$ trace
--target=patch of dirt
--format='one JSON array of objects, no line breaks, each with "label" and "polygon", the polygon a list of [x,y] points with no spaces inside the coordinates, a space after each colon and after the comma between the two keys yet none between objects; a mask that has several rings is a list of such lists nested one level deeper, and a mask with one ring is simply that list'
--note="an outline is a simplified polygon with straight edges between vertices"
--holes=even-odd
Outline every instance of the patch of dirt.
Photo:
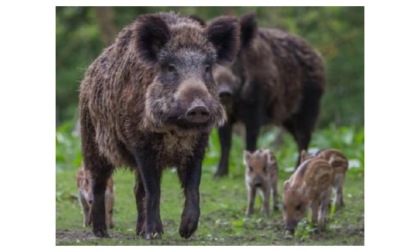
[{"label": "patch of dirt", "polygon": [[[56,244],[62,243],[73,242],[79,243],[82,241],[88,241],[94,243],[92,244],[96,244],[95,241],[98,241],[97,245],[98,243],[99,245],[99,241],[103,239],[95,236],[91,230],[82,230],[72,229],[74,230],[67,229],[63,229],[61,230],[56,230]],[[124,240],[130,240],[134,239],[134,237],[123,235],[119,232],[114,232],[116,233],[110,233],[111,238],[119,239]]]}]

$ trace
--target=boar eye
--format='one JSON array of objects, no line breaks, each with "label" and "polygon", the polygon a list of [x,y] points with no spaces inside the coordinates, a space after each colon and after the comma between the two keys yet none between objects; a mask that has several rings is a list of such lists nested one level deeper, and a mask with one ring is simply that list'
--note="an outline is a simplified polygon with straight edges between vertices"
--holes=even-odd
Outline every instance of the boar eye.
[{"label": "boar eye", "polygon": [[171,73],[175,73],[176,71],[176,69],[174,65],[170,64],[166,65],[165,65],[164,69],[168,72]]},{"label": "boar eye", "polygon": [[253,167],[249,166],[249,170],[252,172],[253,171]]},{"label": "boar eye", "polygon": [[301,209],[301,204],[298,204],[295,209],[296,211],[300,211]]},{"label": "boar eye", "polygon": [[87,179],[85,179],[85,184],[89,185],[87,184],[89,184],[89,180]]},{"label": "boar eye", "polygon": [[206,66],[205,64],[205,73],[207,73],[207,74],[211,72],[211,67],[208,63]]}]

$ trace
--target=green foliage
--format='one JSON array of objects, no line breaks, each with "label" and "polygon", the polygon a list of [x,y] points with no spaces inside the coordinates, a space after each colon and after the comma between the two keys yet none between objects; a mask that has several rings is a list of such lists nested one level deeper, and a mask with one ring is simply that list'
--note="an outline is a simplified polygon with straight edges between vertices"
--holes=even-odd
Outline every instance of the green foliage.
[{"label": "green foliage", "polygon": [[[112,7],[115,18],[114,22],[118,30],[132,22],[140,14],[164,11],[174,11],[186,15],[196,14],[207,20],[211,19],[220,15],[241,15],[247,12],[256,12],[260,26],[266,27],[281,28],[303,37],[318,49],[324,57],[327,67],[327,86],[325,95],[322,101],[322,111],[319,123],[319,127],[326,127],[332,123],[336,125],[353,125],[362,126],[364,122],[364,7],[359,7]],[[94,7],[56,7],[56,73],[57,119],[58,123],[74,118],[77,101],[79,84],[87,67],[100,53],[107,46],[101,39],[102,32],[99,26]]]},{"label": "green foliage", "polygon": [[60,125],[57,129],[56,136],[56,165],[58,169],[68,169],[81,166],[82,161],[81,147],[80,140],[80,136],[76,133],[74,129],[75,125],[74,121],[68,121]]}]

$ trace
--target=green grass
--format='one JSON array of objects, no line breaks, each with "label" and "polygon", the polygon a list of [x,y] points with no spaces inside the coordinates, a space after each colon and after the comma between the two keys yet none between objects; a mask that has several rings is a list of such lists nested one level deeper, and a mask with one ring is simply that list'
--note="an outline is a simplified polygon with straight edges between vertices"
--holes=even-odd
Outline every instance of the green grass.
[{"label": "green grass", "polygon": [[[56,186],[56,245],[63,245],[364,245],[364,172],[363,130],[332,127],[315,133],[311,146],[320,148],[333,147],[343,150],[351,160],[352,167],[347,174],[344,189],[346,206],[332,215],[325,232],[316,232],[306,220],[300,222],[294,238],[286,238],[281,218],[281,212],[272,213],[268,218],[258,211],[249,218],[245,218],[246,200],[246,193],[242,160],[243,143],[240,137],[235,136],[231,156],[229,177],[216,180],[212,178],[218,163],[218,145],[216,133],[212,133],[206,158],[204,162],[200,189],[201,195],[201,214],[198,229],[190,239],[186,240],[179,236],[178,231],[183,204],[183,196],[176,172],[168,168],[163,174],[161,200],[161,217],[165,232],[161,240],[147,241],[135,236],[136,209],[133,191],[134,177],[130,170],[120,169],[114,173],[116,199],[114,213],[115,228],[109,231],[112,238],[108,239],[94,238],[90,227],[82,228],[83,217],[77,198],[75,175],[77,167],[69,168],[73,162],[77,162],[78,154],[66,155],[75,159],[67,158],[68,167],[57,161]],[[259,147],[268,146],[275,151],[280,168],[279,179],[280,195],[282,191],[282,184],[291,174],[290,169],[294,164],[296,156],[296,148],[290,136],[284,135],[281,147],[276,147],[279,131],[269,130],[260,136]],[[256,202],[256,208],[260,208],[261,202],[259,196]],[[65,151],[61,145],[57,150]],[[70,141],[80,141],[76,138]]]}]

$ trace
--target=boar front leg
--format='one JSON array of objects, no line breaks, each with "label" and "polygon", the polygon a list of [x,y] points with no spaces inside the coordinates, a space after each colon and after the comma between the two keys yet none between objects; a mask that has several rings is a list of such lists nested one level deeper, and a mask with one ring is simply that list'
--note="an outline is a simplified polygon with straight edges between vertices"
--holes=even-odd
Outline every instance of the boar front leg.
[{"label": "boar front leg", "polygon": [[320,200],[316,199],[311,202],[311,220],[313,224],[316,224],[318,220],[319,205],[319,201]]},{"label": "boar front leg", "polygon": [[[163,233],[163,228],[160,216],[160,190],[161,168],[157,166],[156,152],[149,147],[152,146],[151,141],[146,141],[138,148],[137,155],[135,155],[137,166],[139,176],[137,180],[138,186],[136,193],[136,201],[138,212],[137,227],[136,232],[143,235],[144,238],[148,240],[153,239],[160,238]],[[141,184],[143,185],[144,193],[144,197],[142,202],[141,196],[143,192],[141,188]],[[141,208],[144,208],[144,217],[140,211]],[[140,225],[143,227],[139,230]]]},{"label": "boar front leg", "polygon": [[246,216],[250,216],[254,211],[254,206],[256,191],[256,187],[248,185],[247,184],[248,198],[248,204],[247,209],[245,214]]},{"label": "boar front leg", "polygon": [[273,182],[272,181],[271,189],[273,196],[273,211],[275,212],[279,210],[279,196],[277,184],[277,178],[276,176]]},{"label": "boar front leg", "polygon": [[326,222],[328,218],[329,211],[329,207],[331,191],[330,189],[322,193],[321,198],[319,213],[318,222],[318,226],[320,230],[324,230],[326,225]]},{"label": "boar front leg", "polygon": [[105,214],[105,193],[108,180],[112,174],[114,168],[99,152],[95,137],[94,127],[89,116],[88,112],[82,109],[80,113],[81,136],[82,146],[82,152],[84,160],[85,169],[91,171],[92,175],[92,183],[93,201],[90,213],[90,218],[94,235],[98,237],[109,237],[107,230]]},{"label": "boar front leg", "polygon": [[229,156],[231,147],[232,133],[232,123],[228,121],[223,126],[218,129],[219,139],[220,139],[221,153],[221,157],[219,165],[217,171],[214,176],[215,177],[221,177],[229,174]]},{"label": "boar front leg", "polygon": [[343,192],[344,174],[336,174],[335,176],[334,187],[335,193],[334,202],[336,209],[338,209],[342,207],[344,207]]},{"label": "boar front leg", "polygon": [[144,202],[145,193],[144,186],[142,180],[141,175],[139,171],[137,171],[136,174],[136,180],[134,188],[134,192],[136,201],[137,211],[137,220],[136,231],[136,235],[143,236],[144,234],[144,221],[145,217],[144,215],[145,211]]},{"label": "boar front leg", "polygon": [[179,232],[180,236],[184,238],[188,238],[194,233],[197,228],[200,214],[200,208],[199,204],[200,198],[199,187],[201,179],[202,161],[204,157],[205,153],[205,149],[207,145],[208,139],[208,133],[202,135],[198,141],[194,151],[193,155],[187,158],[186,163],[184,167],[178,167],[178,175],[180,179],[183,190],[184,188],[185,202],[183,212],[181,218],[181,223],[179,228]]},{"label": "boar front leg", "polygon": [[87,201],[82,193],[83,192],[79,192],[79,200],[83,210],[84,218],[83,227],[88,227],[86,226],[90,225],[90,207]]},{"label": "boar front leg", "polygon": [[94,234],[98,237],[109,237],[107,230],[106,219],[105,196],[105,192],[107,183],[107,179],[108,179],[110,175],[105,178],[101,177],[107,175],[102,175],[95,178],[93,178],[93,191],[94,197],[91,212],[91,218],[93,229]]},{"label": "boar front leg", "polygon": [[114,228],[113,213],[114,197],[113,193],[109,192],[108,194],[106,191],[105,195],[106,211],[106,217],[107,227],[110,228]]},{"label": "boar front leg", "polygon": [[271,191],[269,186],[267,185],[268,186],[264,186],[262,189],[263,202],[262,209],[261,209],[264,214],[268,216],[269,216],[269,209],[270,195],[270,191]]}]

